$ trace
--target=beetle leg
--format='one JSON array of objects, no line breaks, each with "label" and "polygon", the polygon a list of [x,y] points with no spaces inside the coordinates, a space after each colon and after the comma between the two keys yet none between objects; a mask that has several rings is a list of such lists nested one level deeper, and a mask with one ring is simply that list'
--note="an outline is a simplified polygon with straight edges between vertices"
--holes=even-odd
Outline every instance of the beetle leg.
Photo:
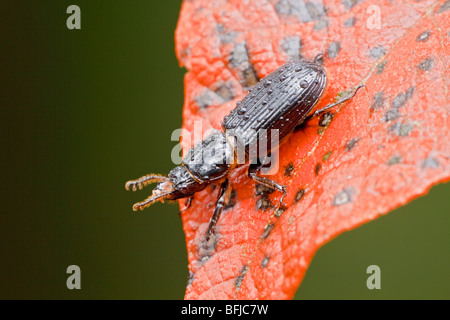
[{"label": "beetle leg", "polygon": [[220,190],[218,199],[216,203],[214,212],[209,222],[209,225],[206,234],[205,239],[205,243],[207,243],[214,232],[215,231],[215,227],[220,216],[224,208],[225,204],[229,201],[231,194],[231,188],[228,182],[228,179],[225,179],[221,185],[221,189]]},{"label": "beetle leg", "polygon": [[286,205],[283,202],[284,197],[286,196],[287,192],[286,186],[281,185],[278,183],[265,177],[258,176],[257,173],[263,166],[263,164],[259,163],[252,164],[254,163],[252,163],[249,167],[248,172],[248,176],[254,181],[270,188],[278,191],[283,192],[283,196],[281,197],[280,202],[282,205]]},{"label": "beetle leg", "polygon": [[345,102],[351,99],[355,96],[357,92],[361,87],[365,87],[365,85],[359,85],[353,92],[353,93],[348,96],[347,97],[336,102],[330,104],[321,109],[317,110],[313,113],[305,118],[303,121],[304,122],[311,120],[311,119],[315,118],[331,108],[335,106]]},{"label": "beetle leg", "polygon": [[193,196],[191,196],[187,198],[185,202],[185,207],[179,212],[180,214],[186,210],[189,209],[192,203]]}]

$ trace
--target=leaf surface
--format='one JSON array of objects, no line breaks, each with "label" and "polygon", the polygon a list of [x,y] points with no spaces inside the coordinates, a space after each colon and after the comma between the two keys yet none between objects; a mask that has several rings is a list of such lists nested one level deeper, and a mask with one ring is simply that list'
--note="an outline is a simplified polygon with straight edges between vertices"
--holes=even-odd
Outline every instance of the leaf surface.
[{"label": "leaf surface", "polygon": [[[219,0],[190,0],[183,3],[176,32],[176,49],[180,64],[188,69],[185,79],[185,101],[183,111],[183,127],[192,133],[196,121],[202,121],[203,131],[210,128],[220,129],[220,122],[255,83],[287,61],[300,58],[311,60],[320,52],[325,53],[323,66],[327,69],[328,83],[324,96],[316,108],[320,109],[360,84],[366,84],[352,100],[333,109],[332,118],[311,120],[303,129],[291,134],[280,148],[279,170],[268,178],[287,186],[286,208],[279,206],[280,193],[265,193],[246,175],[247,165],[236,169],[230,176],[233,197],[217,223],[215,241],[206,249],[199,249],[220,190],[215,184],[195,195],[190,208],[181,213],[186,237],[190,274],[185,299],[288,299],[293,297],[316,250],[337,235],[374,219],[426,193],[432,185],[450,180],[449,77],[450,1],[378,1],[375,7],[369,1]],[[194,141],[181,141],[185,153]]]}]

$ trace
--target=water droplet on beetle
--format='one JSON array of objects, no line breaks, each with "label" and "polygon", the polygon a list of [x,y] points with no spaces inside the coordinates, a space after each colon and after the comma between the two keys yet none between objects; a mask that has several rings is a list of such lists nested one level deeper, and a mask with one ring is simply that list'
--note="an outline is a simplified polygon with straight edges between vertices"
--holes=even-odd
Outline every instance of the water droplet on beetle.
[{"label": "water droplet on beetle", "polygon": [[269,89],[267,92],[268,94],[272,94],[273,93],[273,89]]},{"label": "water droplet on beetle", "polygon": [[295,72],[300,72],[302,69],[302,67],[299,67],[295,69]]},{"label": "water droplet on beetle", "polygon": [[272,83],[271,80],[267,80],[264,84],[265,87],[269,87],[271,84]]},{"label": "water droplet on beetle", "polygon": [[240,115],[242,115],[247,111],[246,108],[242,107],[241,108],[237,110],[237,114]]},{"label": "water droplet on beetle", "polygon": [[300,87],[303,88],[307,88],[308,86],[308,82],[305,80],[301,80],[300,83]]},{"label": "water droplet on beetle", "polygon": [[247,115],[246,114],[243,118],[243,120],[246,120],[244,121],[249,120],[249,116]]}]

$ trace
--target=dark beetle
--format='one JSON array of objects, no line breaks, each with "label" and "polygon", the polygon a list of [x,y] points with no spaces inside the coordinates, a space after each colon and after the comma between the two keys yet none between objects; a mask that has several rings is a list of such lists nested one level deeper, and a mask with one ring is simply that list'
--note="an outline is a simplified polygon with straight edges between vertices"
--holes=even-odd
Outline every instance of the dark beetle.
[{"label": "dark beetle", "polygon": [[[134,204],[133,210],[143,209],[158,201],[173,200],[187,197],[189,205],[193,195],[202,190],[212,183],[221,183],[221,188],[206,236],[206,242],[214,231],[215,225],[231,193],[227,178],[231,170],[244,163],[238,161],[237,156],[242,149],[245,154],[244,164],[251,162],[248,171],[248,176],[256,182],[272,189],[283,192],[280,203],[286,194],[286,187],[257,174],[268,162],[250,151],[256,147],[257,152],[261,143],[265,144],[267,150],[263,157],[269,155],[271,150],[297,127],[306,121],[319,115],[330,108],[351,99],[362,85],[357,87],[351,95],[310,114],[311,110],[320,98],[326,86],[327,78],[325,69],[316,62],[322,55],[318,55],[313,63],[303,60],[291,62],[282,66],[260,81],[230,113],[222,122],[223,131],[215,130],[206,138],[189,150],[182,163],[169,172],[168,177],[156,174],[150,174],[135,180],[128,181],[125,186],[127,190],[135,190],[151,183],[158,182],[150,197],[141,202]],[[278,134],[276,140],[268,137],[267,130],[275,130]]]}]

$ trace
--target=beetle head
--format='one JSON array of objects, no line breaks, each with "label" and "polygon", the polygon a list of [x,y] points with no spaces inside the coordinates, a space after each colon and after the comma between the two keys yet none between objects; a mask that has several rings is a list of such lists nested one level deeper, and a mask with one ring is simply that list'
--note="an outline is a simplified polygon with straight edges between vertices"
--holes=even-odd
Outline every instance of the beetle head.
[{"label": "beetle head", "polygon": [[161,175],[150,174],[142,177],[138,179],[128,181],[125,185],[126,190],[130,190],[136,191],[138,188],[141,189],[146,186],[153,183],[158,182],[158,183],[151,193],[153,194],[143,201],[133,204],[133,211],[141,210],[159,201],[164,202],[164,200],[174,200],[173,194],[175,193],[175,189],[172,183],[169,178]]},{"label": "beetle head", "polygon": [[163,202],[166,200],[175,200],[192,196],[195,193],[205,188],[208,183],[200,182],[194,179],[185,166],[181,165],[176,167],[170,171],[168,177],[162,175],[152,174],[147,175],[135,180],[128,181],[125,185],[125,189],[135,191],[153,183],[158,182],[152,193],[148,198],[141,202],[136,203],[132,206],[134,211],[141,210],[157,202]]}]

